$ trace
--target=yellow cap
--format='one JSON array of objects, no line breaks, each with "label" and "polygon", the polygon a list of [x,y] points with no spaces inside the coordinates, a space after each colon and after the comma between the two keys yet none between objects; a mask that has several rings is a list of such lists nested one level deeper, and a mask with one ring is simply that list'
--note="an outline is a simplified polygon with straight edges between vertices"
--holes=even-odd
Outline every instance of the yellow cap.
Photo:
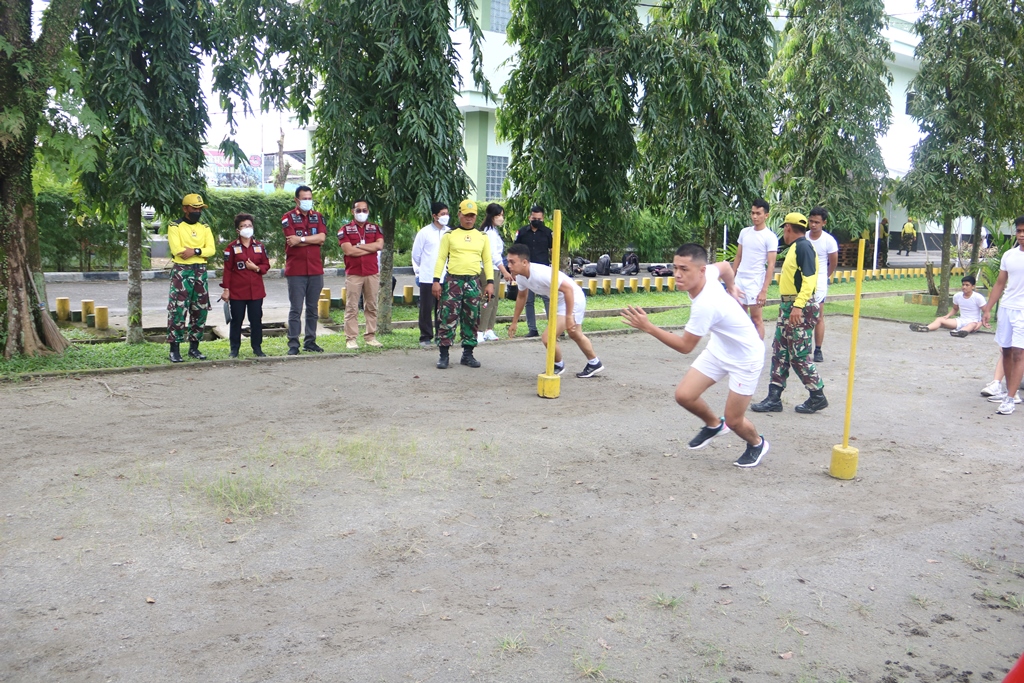
[{"label": "yellow cap", "polygon": [[785,216],[783,223],[801,227],[807,230],[808,226],[808,220],[803,214],[796,212],[791,212]]},{"label": "yellow cap", "polygon": [[188,194],[183,197],[182,206],[194,208],[208,208],[201,195],[193,193],[194,194]]},{"label": "yellow cap", "polygon": [[461,214],[466,215],[475,215],[478,213],[477,206],[476,202],[472,200],[467,199],[462,201],[459,206],[459,210]]}]

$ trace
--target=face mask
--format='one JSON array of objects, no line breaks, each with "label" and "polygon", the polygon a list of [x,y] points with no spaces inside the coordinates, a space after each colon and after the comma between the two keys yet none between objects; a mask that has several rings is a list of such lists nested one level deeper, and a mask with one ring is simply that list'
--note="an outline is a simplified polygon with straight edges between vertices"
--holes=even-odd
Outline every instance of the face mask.
[{"label": "face mask", "polygon": [[200,220],[202,213],[201,211],[196,211],[192,212],[185,212],[185,221],[190,224],[196,223]]},{"label": "face mask", "polygon": [[493,225],[497,227],[502,227],[505,220],[503,215],[500,215],[493,218]]},{"label": "face mask", "polygon": [[354,214],[355,221],[361,223],[366,222],[368,219],[369,213],[358,212]]},{"label": "face mask", "polygon": [[312,210],[313,206],[313,200],[309,199],[307,200],[299,200],[299,206],[300,210],[308,212],[308,211]]},{"label": "face mask", "polygon": [[445,215],[437,217],[437,221],[438,223],[443,226],[447,226],[449,223],[450,216],[446,215]]},{"label": "face mask", "polygon": [[254,228],[250,227],[240,229],[239,233],[240,237],[248,239],[252,237],[254,233]]},{"label": "face mask", "polygon": [[530,221],[531,226],[539,230],[544,227],[544,222],[540,219],[534,219]]}]

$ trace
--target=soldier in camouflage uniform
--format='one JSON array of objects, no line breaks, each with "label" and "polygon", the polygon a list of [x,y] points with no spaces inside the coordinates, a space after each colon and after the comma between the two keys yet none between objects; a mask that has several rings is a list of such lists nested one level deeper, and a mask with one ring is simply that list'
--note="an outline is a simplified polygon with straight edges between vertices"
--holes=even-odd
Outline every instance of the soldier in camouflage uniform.
[{"label": "soldier in camouflage uniform", "polygon": [[168,224],[168,241],[174,264],[171,276],[168,310],[168,338],[171,362],[178,363],[183,361],[180,352],[180,345],[185,339],[187,327],[190,346],[187,356],[204,361],[205,357],[199,350],[199,343],[203,337],[207,314],[211,307],[207,284],[207,260],[215,254],[216,245],[211,229],[200,221],[202,210],[207,207],[199,194],[188,194],[183,199],[183,221]]},{"label": "soldier in camouflage uniform", "polygon": [[[459,207],[459,228],[449,231],[442,236],[435,266],[432,293],[439,301],[439,329],[437,335],[440,353],[437,369],[446,369],[449,364],[449,351],[454,342],[456,326],[460,328],[463,351],[461,364],[474,368],[480,367],[480,362],[474,358],[473,350],[477,343],[477,330],[480,316],[481,294],[478,279],[482,267],[486,282],[483,295],[491,299],[494,293],[493,270],[489,240],[486,235],[475,229],[477,206],[473,200],[464,200]],[[447,273],[443,287],[440,281],[447,267]]]},{"label": "soldier in camouflage uniform", "polygon": [[751,406],[754,412],[781,412],[783,408],[781,400],[791,366],[811,396],[803,403],[796,406],[795,410],[800,413],[813,413],[828,406],[823,390],[823,384],[811,359],[813,334],[821,309],[814,297],[817,281],[818,258],[813,246],[806,238],[808,220],[800,213],[789,213],[784,220],[784,241],[791,246],[785,259],[780,279],[780,295],[782,300],[774,338],[769,393],[764,400]]}]

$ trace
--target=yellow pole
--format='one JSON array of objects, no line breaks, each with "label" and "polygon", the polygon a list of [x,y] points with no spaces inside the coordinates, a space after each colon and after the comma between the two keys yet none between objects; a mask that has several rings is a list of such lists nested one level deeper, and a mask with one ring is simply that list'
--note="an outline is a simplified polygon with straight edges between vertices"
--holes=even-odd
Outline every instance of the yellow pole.
[{"label": "yellow pole", "polygon": [[865,239],[859,241],[852,329],[844,422],[843,444],[833,447],[829,471],[830,475],[836,478],[846,480],[853,479],[856,475],[859,453],[858,449],[849,446],[856,355],[859,325],[860,309],[863,275],[863,264],[865,248]]},{"label": "yellow pole", "polygon": [[56,303],[57,317],[58,321],[67,321],[71,319],[70,299],[67,297],[56,297]]},{"label": "yellow pole", "polygon": [[556,342],[560,251],[561,225],[562,218],[560,209],[554,210],[551,263],[552,273],[548,314],[548,323],[545,332],[547,339],[546,367],[545,373],[538,375],[538,396],[545,398],[558,398],[560,394],[560,377],[554,373],[555,346]]},{"label": "yellow pole", "polygon": [[98,330],[107,330],[109,326],[109,321],[108,306],[95,306],[94,319],[94,327]]}]

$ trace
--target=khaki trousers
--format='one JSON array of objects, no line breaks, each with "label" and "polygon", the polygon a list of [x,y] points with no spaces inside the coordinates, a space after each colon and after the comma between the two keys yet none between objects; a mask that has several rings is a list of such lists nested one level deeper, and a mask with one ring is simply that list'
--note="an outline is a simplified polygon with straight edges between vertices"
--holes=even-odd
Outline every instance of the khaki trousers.
[{"label": "khaki trousers", "polygon": [[379,274],[366,276],[346,275],[346,304],[344,320],[344,332],[347,340],[355,340],[358,336],[358,308],[361,294],[364,301],[364,316],[366,325],[364,340],[374,339],[377,327],[377,310],[380,285]]}]

